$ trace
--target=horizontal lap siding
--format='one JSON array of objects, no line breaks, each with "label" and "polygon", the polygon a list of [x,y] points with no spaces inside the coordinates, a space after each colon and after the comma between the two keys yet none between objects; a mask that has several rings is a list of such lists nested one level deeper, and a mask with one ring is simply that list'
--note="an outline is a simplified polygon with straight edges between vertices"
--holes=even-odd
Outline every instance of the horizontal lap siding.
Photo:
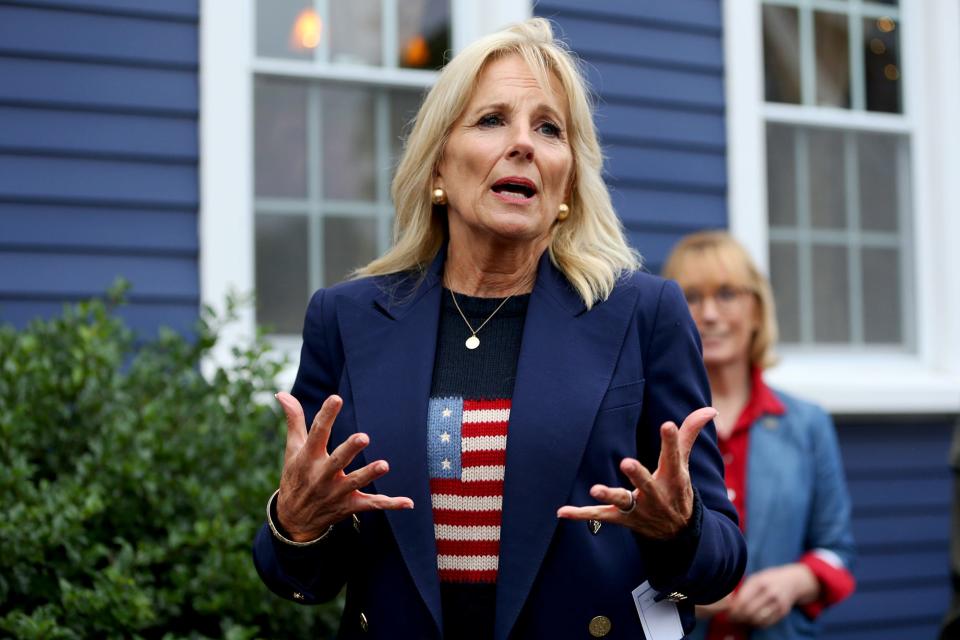
[{"label": "horizontal lap siding", "polygon": [[858,557],[855,572],[859,586],[853,597],[824,614],[825,640],[848,640],[896,638],[934,638],[949,598],[949,547],[952,476],[949,468],[948,453],[953,426],[948,419],[918,418],[909,420],[885,419],[838,420],[838,431],[853,507],[853,526],[858,548]]},{"label": "horizontal lap siding", "polygon": [[598,99],[596,121],[607,160],[606,177],[616,209],[626,228],[629,241],[643,253],[648,270],[658,272],[669,249],[680,236],[703,227],[720,228],[727,224],[726,191],[727,186],[721,6],[719,0],[616,0],[588,4],[575,0],[546,0],[536,3],[535,14],[552,19],[559,34],[583,60],[585,73]]},{"label": "horizontal lap siding", "polygon": [[198,4],[196,0],[91,0],[75,1],[32,0],[28,2],[0,2],[0,180],[0,321],[22,326],[32,318],[57,313],[63,304],[102,294],[118,276],[132,282],[128,305],[121,312],[139,332],[153,333],[160,324],[187,331],[198,316],[199,297],[197,208],[198,204]]}]

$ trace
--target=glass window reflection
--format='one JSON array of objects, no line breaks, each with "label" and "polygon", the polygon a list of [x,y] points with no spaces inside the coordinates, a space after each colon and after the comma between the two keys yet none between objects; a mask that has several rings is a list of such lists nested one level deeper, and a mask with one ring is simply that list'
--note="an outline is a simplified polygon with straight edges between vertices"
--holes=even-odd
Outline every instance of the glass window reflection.
[{"label": "glass window reflection", "polygon": [[326,199],[374,201],[376,197],[374,94],[371,90],[340,85],[326,85],[321,88],[322,108],[323,195]]},{"label": "glass window reflection", "polygon": [[309,295],[308,246],[307,216],[302,215],[259,214],[255,217],[256,311],[258,323],[270,326],[273,331],[282,334],[299,334],[302,328],[303,309]]},{"label": "glass window reflection", "polygon": [[449,0],[405,0],[398,3],[398,66],[409,68],[438,69],[443,65],[446,52],[450,49],[450,11]]},{"label": "glass window reflection", "polygon": [[899,48],[899,34],[900,30],[898,22],[888,16],[878,18],[865,18],[863,22],[864,44],[864,67],[866,87],[866,108],[870,111],[897,113],[902,112],[901,95],[902,76]]},{"label": "glass window reflection", "polygon": [[382,39],[382,6],[380,0],[328,0],[329,5],[330,62],[342,64],[383,65]]},{"label": "glass window reflection", "polygon": [[816,65],[816,103],[820,105],[847,108],[851,107],[850,97],[851,80],[850,76],[848,19],[846,14],[832,13],[818,11],[814,13]]},{"label": "glass window reflection", "polygon": [[797,104],[801,103],[800,55],[798,13],[796,8],[768,5],[764,5],[762,10],[763,28],[765,97],[767,101]]},{"label": "glass window reflection", "polygon": [[321,33],[320,19],[314,10],[312,0],[258,0],[256,7],[256,51],[259,56],[278,58],[301,59],[311,59],[318,44]]},{"label": "glass window reflection", "polygon": [[302,198],[307,196],[306,104],[307,88],[300,82],[260,77],[255,80],[254,97],[254,172],[255,194],[259,196]]},{"label": "glass window reflection", "polygon": [[377,222],[375,218],[330,216],[324,219],[324,254],[323,258],[326,286],[345,280],[352,271],[366,264],[377,256]]}]

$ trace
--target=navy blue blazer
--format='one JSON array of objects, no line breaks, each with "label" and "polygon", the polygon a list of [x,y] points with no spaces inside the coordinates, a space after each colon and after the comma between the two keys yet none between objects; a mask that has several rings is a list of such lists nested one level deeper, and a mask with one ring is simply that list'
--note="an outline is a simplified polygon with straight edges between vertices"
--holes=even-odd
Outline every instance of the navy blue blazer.
[{"label": "navy blue blazer", "polygon": [[[636,457],[652,470],[658,465],[660,424],[671,419],[678,424],[693,410],[711,404],[698,335],[678,285],[641,272],[624,277],[609,298],[589,310],[544,253],[525,322],[510,416],[496,600],[495,638],[586,637],[591,618],[605,616],[612,622],[608,638],[643,638],[631,591],[646,580],[663,592],[681,592],[689,598],[679,606],[686,627],[693,625],[692,604],[717,601],[739,582],[747,557],[735,510],[727,498],[713,424],[706,426],[690,457],[690,472],[702,506],[699,537],[684,552],[676,543],[645,540],[624,527],[606,524],[594,534],[585,522],[557,519],[559,506],[594,504],[588,490],[594,483],[630,487],[618,466],[624,457]],[[414,510],[365,513],[336,525],[330,537],[313,546],[296,548],[275,540],[264,525],[254,544],[254,561],[264,582],[279,596],[307,604],[331,599],[346,585],[346,603],[338,637],[441,638],[443,626],[427,466],[427,412],[441,304],[443,250],[422,279],[365,278],[315,293],[306,313],[303,350],[293,393],[303,405],[308,424],[328,394],[337,393],[345,400],[328,445],[331,450],[352,433],[364,431],[371,443],[350,469],[384,458],[392,469],[369,490],[413,499]]]}]

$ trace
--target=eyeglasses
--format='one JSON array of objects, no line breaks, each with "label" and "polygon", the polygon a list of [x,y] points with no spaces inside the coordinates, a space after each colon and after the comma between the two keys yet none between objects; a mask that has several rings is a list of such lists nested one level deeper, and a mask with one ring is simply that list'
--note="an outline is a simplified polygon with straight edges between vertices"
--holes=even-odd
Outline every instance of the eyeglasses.
[{"label": "eyeglasses", "polygon": [[742,295],[753,293],[750,289],[743,287],[738,287],[723,285],[710,292],[705,292],[698,289],[692,288],[684,290],[684,295],[688,304],[692,311],[699,311],[708,298],[712,298],[718,309],[723,312],[734,309],[739,303]]}]

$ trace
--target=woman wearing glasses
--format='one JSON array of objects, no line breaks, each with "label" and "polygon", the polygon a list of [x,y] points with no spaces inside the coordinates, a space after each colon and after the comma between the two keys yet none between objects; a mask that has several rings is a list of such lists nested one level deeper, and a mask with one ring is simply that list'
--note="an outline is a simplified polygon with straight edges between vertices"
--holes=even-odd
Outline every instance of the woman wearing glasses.
[{"label": "woman wearing glasses", "polygon": [[685,237],[673,250],[664,269],[664,276],[679,281],[700,334],[714,405],[720,414],[715,419],[729,496],[736,507],[749,549],[746,575],[736,591],[713,605],[698,607],[698,616],[711,619],[698,625],[694,637],[725,639],[779,639],[813,637],[817,631],[816,617],[825,608],[846,598],[855,590],[850,565],[854,551],[850,522],[850,504],[832,420],[821,408],[766,386],[761,371],[772,363],[777,330],[771,287],[740,244],[725,232],[702,232]]}]

